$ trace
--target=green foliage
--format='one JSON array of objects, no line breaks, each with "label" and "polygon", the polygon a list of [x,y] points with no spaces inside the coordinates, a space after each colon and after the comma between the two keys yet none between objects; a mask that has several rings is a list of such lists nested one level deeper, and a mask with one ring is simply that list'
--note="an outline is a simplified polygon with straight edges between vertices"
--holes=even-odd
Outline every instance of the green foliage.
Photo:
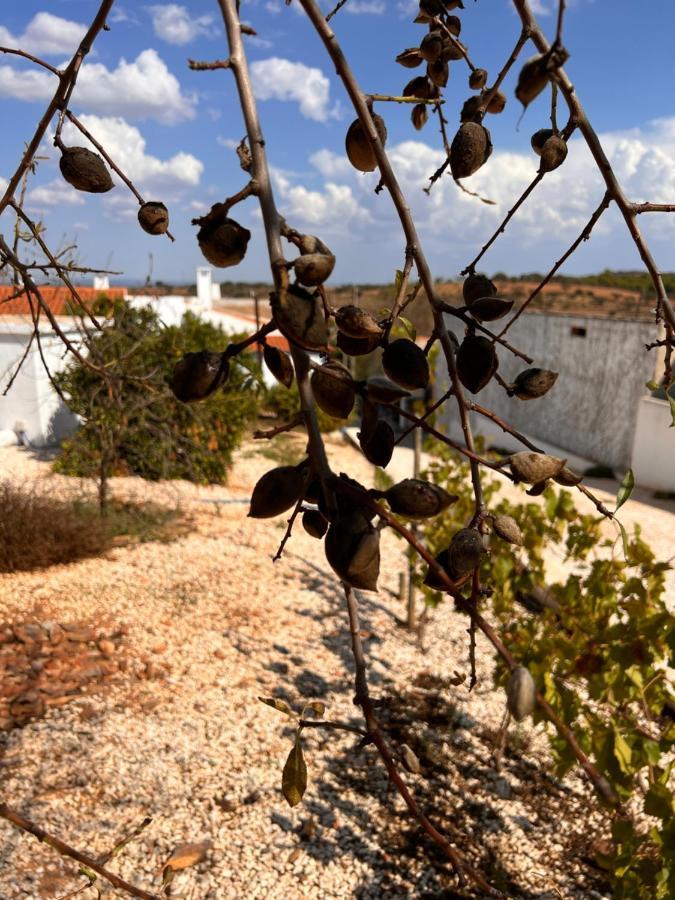
[{"label": "green foliage", "polygon": [[[614,813],[612,854],[599,860],[612,880],[616,897],[646,900],[675,896],[675,805],[669,784],[675,745],[675,724],[662,713],[672,698],[667,667],[675,646],[675,630],[664,601],[666,563],[657,561],[640,534],[638,525],[625,542],[625,559],[617,550],[616,542],[602,536],[603,518],[578,512],[570,491],[546,488],[541,502],[513,503],[500,496],[497,482],[485,480],[485,500],[490,513],[513,516],[524,534],[523,548],[513,547],[492,536],[490,557],[482,565],[482,583],[493,588],[489,604],[506,644],[520,664],[526,666],[550,705],[575,733],[584,752],[592,758],[632,813],[639,811],[642,822]],[[471,520],[474,512],[468,464],[444,447],[434,448],[438,455],[426,476],[461,498],[441,516],[424,524],[424,541],[434,555],[447,547],[452,535]],[[531,613],[521,603],[536,586],[545,586],[544,549],[552,550],[570,565],[566,581],[548,585],[560,608]],[[563,775],[577,762],[569,746],[550,725],[548,733],[557,775]],[[494,680],[505,687],[509,673],[499,657]],[[444,595],[424,589],[427,601],[435,605]],[[415,578],[420,586],[426,567],[420,566]],[[534,723],[546,721],[542,713],[534,710]]]},{"label": "green foliage", "polygon": [[109,384],[97,373],[75,360],[55,380],[68,398],[71,410],[83,418],[83,426],[66,442],[54,468],[65,474],[99,478],[103,465],[112,474],[132,473],[151,480],[183,478],[199,483],[223,483],[231,458],[257,408],[257,367],[245,359],[232,362],[226,387],[199,404],[183,404],[175,399],[166,382],[175,363],[188,351],[223,348],[228,340],[222,330],[187,313],[179,326],[163,327],[151,309],[133,310],[125,302],[117,302],[103,311],[112,321],[88,341],[88,358],[117,376]]}]

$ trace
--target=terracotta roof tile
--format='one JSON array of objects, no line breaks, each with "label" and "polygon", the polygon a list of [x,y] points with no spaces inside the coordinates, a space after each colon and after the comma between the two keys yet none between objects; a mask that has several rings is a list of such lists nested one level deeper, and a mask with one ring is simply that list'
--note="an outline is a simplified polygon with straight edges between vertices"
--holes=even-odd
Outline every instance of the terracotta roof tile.
[{"label": "terracotta roof tile", "polygon": [[[69,290],[61,285],[42,285],[40,289],[41,295],[52,313],[57,316],[67,315],[74,303]],[[0,285],[0,315],[23,315],[30,316],[30,308],[27,297],[23,292],[15,297],[15,288],[10,285]],[[113,300],[123,298],[126,292],[125,287],[111,287],[105,290],[84,286],[77,287],[77,292],[85,305],[90,305],[99,297],[104,295]]]}]

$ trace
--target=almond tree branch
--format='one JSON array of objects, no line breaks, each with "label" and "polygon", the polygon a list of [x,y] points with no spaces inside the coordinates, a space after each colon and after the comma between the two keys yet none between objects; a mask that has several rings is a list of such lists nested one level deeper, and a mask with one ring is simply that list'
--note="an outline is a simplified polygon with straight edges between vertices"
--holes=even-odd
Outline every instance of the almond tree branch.
[{"label": "almond tree branch", "polygon": [[109,871],[95,859],[70,846],[59,838],[49,834],[43,829],[24,817],[4,803],[0,803],[0,818],[4,819],[23,831],[32,835],[42,842],[53,848],[61,855],[71,858],[92,871],[107,881],[115,888],[141,900],[160,900],[159,896],[132,885],[114,873]]},{"label": "almond tree branch", "polygon": [[61,77],[63,73],[59,70],[47,62],[26,52],[24,50],[0,46],[0,53],[15,55],[24,58],[40,66],[45,68],[58,77]]}]

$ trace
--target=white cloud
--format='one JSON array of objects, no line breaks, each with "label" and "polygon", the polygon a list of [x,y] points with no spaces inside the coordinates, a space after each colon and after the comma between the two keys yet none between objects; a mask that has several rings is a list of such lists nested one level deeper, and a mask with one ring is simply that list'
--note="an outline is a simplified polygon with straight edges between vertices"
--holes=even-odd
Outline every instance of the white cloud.
[{"label": "white cloud", "polygon": [[332,234],[341,234],[350,230],[350,226],[367,224],[371,219],[371,213],[361,206],[350,186],[327,182],[322,190],[309,190],[305,186],[292,184],[288,173],[273,167],[271,173],[275,190],[279,195],[284,216],[293,223],[293,227],[319,229],[321,234],[328,238]]},{"label": "white cloud", "polygon": [[84,205],[84,200],[82,195],[62,179],[56,179],[45,184],[30,190],[27,196],[27,207],[34,210],[41,210],[47,207],[67,205],[71,206]]},{"label": "white cloud", "polygon": [[73,54],[87,30],[85,25],[56,16],[46,12],[38,12],[29,23],[21,35],[13,36],[6,27],[0,25],[0,44],[22,49],[35,55],[67,57]]},{"label": "white cloud", "polygon": [[0,193],[4,193],[9,183],[7,179],[1,176],[0,177]]},{"label": "white cloud", "polygon": [[348,3],[344,10],[348,13],[357,15],[362,14],[369,14],[382,15],[385,11],[385,4],[384,0],[353,0],[353,2]]},{"label": "white cloud", "polygon": [[192,41],[199,36],[208,34],[210,26],[213,20],[211,15],[205,15],[194,18],[191,17],[186,7],[173,3],[163,5],[154,5],[149,7],[154,32],[161,39],[175,45],[184,45]]},{"label": "white cloud", "polygon": [[[162,160],[146,152],[146,142],[139,129],[119,117],[100,117],[93,115],[84,115],[79,118],[84,126],[106,150],[114,161],[131,180],[146,199],[171,200],[187,189],[198,185],[204,168],[200,160],[188,153],[180,152],[168,159]],[[71,145],[83,145],[95,150],[70,122],[64,128],[64,143]],[[118,196],[127,188],[121,186],[114,196]],[[117,176],[113,173],[114,181],[119,182]]]},{"label": "white cloud", "polygon": [[328,107],[330,86],[328,78],[319,69],[276,57],[257,61],[251,63],[251,73],[254,91],[259,101],[272,99],[298,102],[301,114],[306,118],[321,122],[326,121],[330,114]]},{"label": "white cloud", "polygon": [[551,12],[551,8],[547,6],[544,0],[530,0],[530,7],[532,12],[536,15],[549,15]]},{"label": "white cloud", "polygon": [[[110,70],[100,63],[90,62],[83,64],[74,96],[75,108],[84,108],[91,112],[106,115],[120,115],[130,118],[153,118],[167,125],[195,117],[195,97],[182,93],[180,84],[154,49],[148,49],[141,52],[133,62],[127,62],[123,57],[114,70]],[[54,77],[42,71],[23,71],[4,65],[0,67],[0,95],[27,101],[48,100],[54,94]]]}]

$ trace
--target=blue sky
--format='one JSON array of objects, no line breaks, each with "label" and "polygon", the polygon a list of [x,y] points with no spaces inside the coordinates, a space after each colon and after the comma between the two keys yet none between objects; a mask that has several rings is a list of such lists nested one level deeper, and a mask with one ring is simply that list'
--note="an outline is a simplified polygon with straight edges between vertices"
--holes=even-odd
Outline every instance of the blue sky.
[{"label": "blue sky", "polygon": [[[190,219],[240,188],[245,181],[232,148],[244,133],[232,78],[229,72],[195,73],[187,69],[186,58],[210,59],[227,55],[216,0],[187,0],[183,4],[119,1],[83,71],[71,106],[149,198],[165,200],[177,243],[145,235],[134,222],[137,206],[122,184],[103,197],[80,194],[60,179],[55,148],[46,141],[41,165],[28,190],[28,208],[46,224],[52,246],[76,240],[81,262],[123,270],[125,281],[145,278],[152,252],[155,279],[190,282],[201,259]],[[293,226],[319,235],[338,257],[333,282],[389,281],[402,260],[403,241],[386,193],[374,196],[375,176],[355,172],[344,157],[344,135],[352,118],[343,89],[296,1],[287,8],[282,0],[243,0],[241,17],[255,27],[260,37],[247,40],[279,208]],[[572,56],[566,69],[631,198],[675,203],[675,58],[672,52],[675,18],[674,0],[653,0],[639,6],[627,0],[570,0],[564,40]],[[407,106],[379,104],[388,126],[387,148],[415,215],[435,276],[456,277],[535,173],[537,162],[528,145],[531,132],[548,125],[545,97],[530,105],[519,127],[520,106],[513,96],[517,67],[505,84],[509,100],[504,114],[486,117],[495,149],[490,161],[465,184],[498,203],[491,208],[459,192],[449,177],[440,181],[429,198],[421,189],[443,157],[434,116],[421,133],[412,129]],[[603,186],[580,139],[572,138],[567,163],[547,179],[485,259],[486,271],[545,271],[575,237],[602,196]],[[425,28],[412,23],[416,3],[399,0],[350,0],[332,22],[364,90],[396,94],[415,73],[394,63],[395,54],[420,42]],[[98,5],[94,0],[4,0],[0,17],[0,45],[22,46],[58,66],[67,58]],[[54,88],[53,75],[7,55],[0,60],[0,99],[5,127],[0,148],[0,186],[13,170]],[[517,38],[520,24],[508,0],[465,0],[462,37],[474,62],[495,76]],[[563,271],[571,273],[639,267],[639,260],[618,216],[611,210]],[[254,233],[246,260],[239,267],[216,273],[219,279],[265,280],[269,277],[256,203],[252,198],[232,213]],[[675,270],[675,216],[652,216],[641,220],[662,270]],[[453,131],[462,102],[470,95],[465,64],[452,63],[445,110]],[[532,5],[549,35],[555,28],[555,0],[536,0]],[[66,130],[66,142],[82,144],[83,139]],[[5,235],[13,227],[7,215],[0,223]]]}]

